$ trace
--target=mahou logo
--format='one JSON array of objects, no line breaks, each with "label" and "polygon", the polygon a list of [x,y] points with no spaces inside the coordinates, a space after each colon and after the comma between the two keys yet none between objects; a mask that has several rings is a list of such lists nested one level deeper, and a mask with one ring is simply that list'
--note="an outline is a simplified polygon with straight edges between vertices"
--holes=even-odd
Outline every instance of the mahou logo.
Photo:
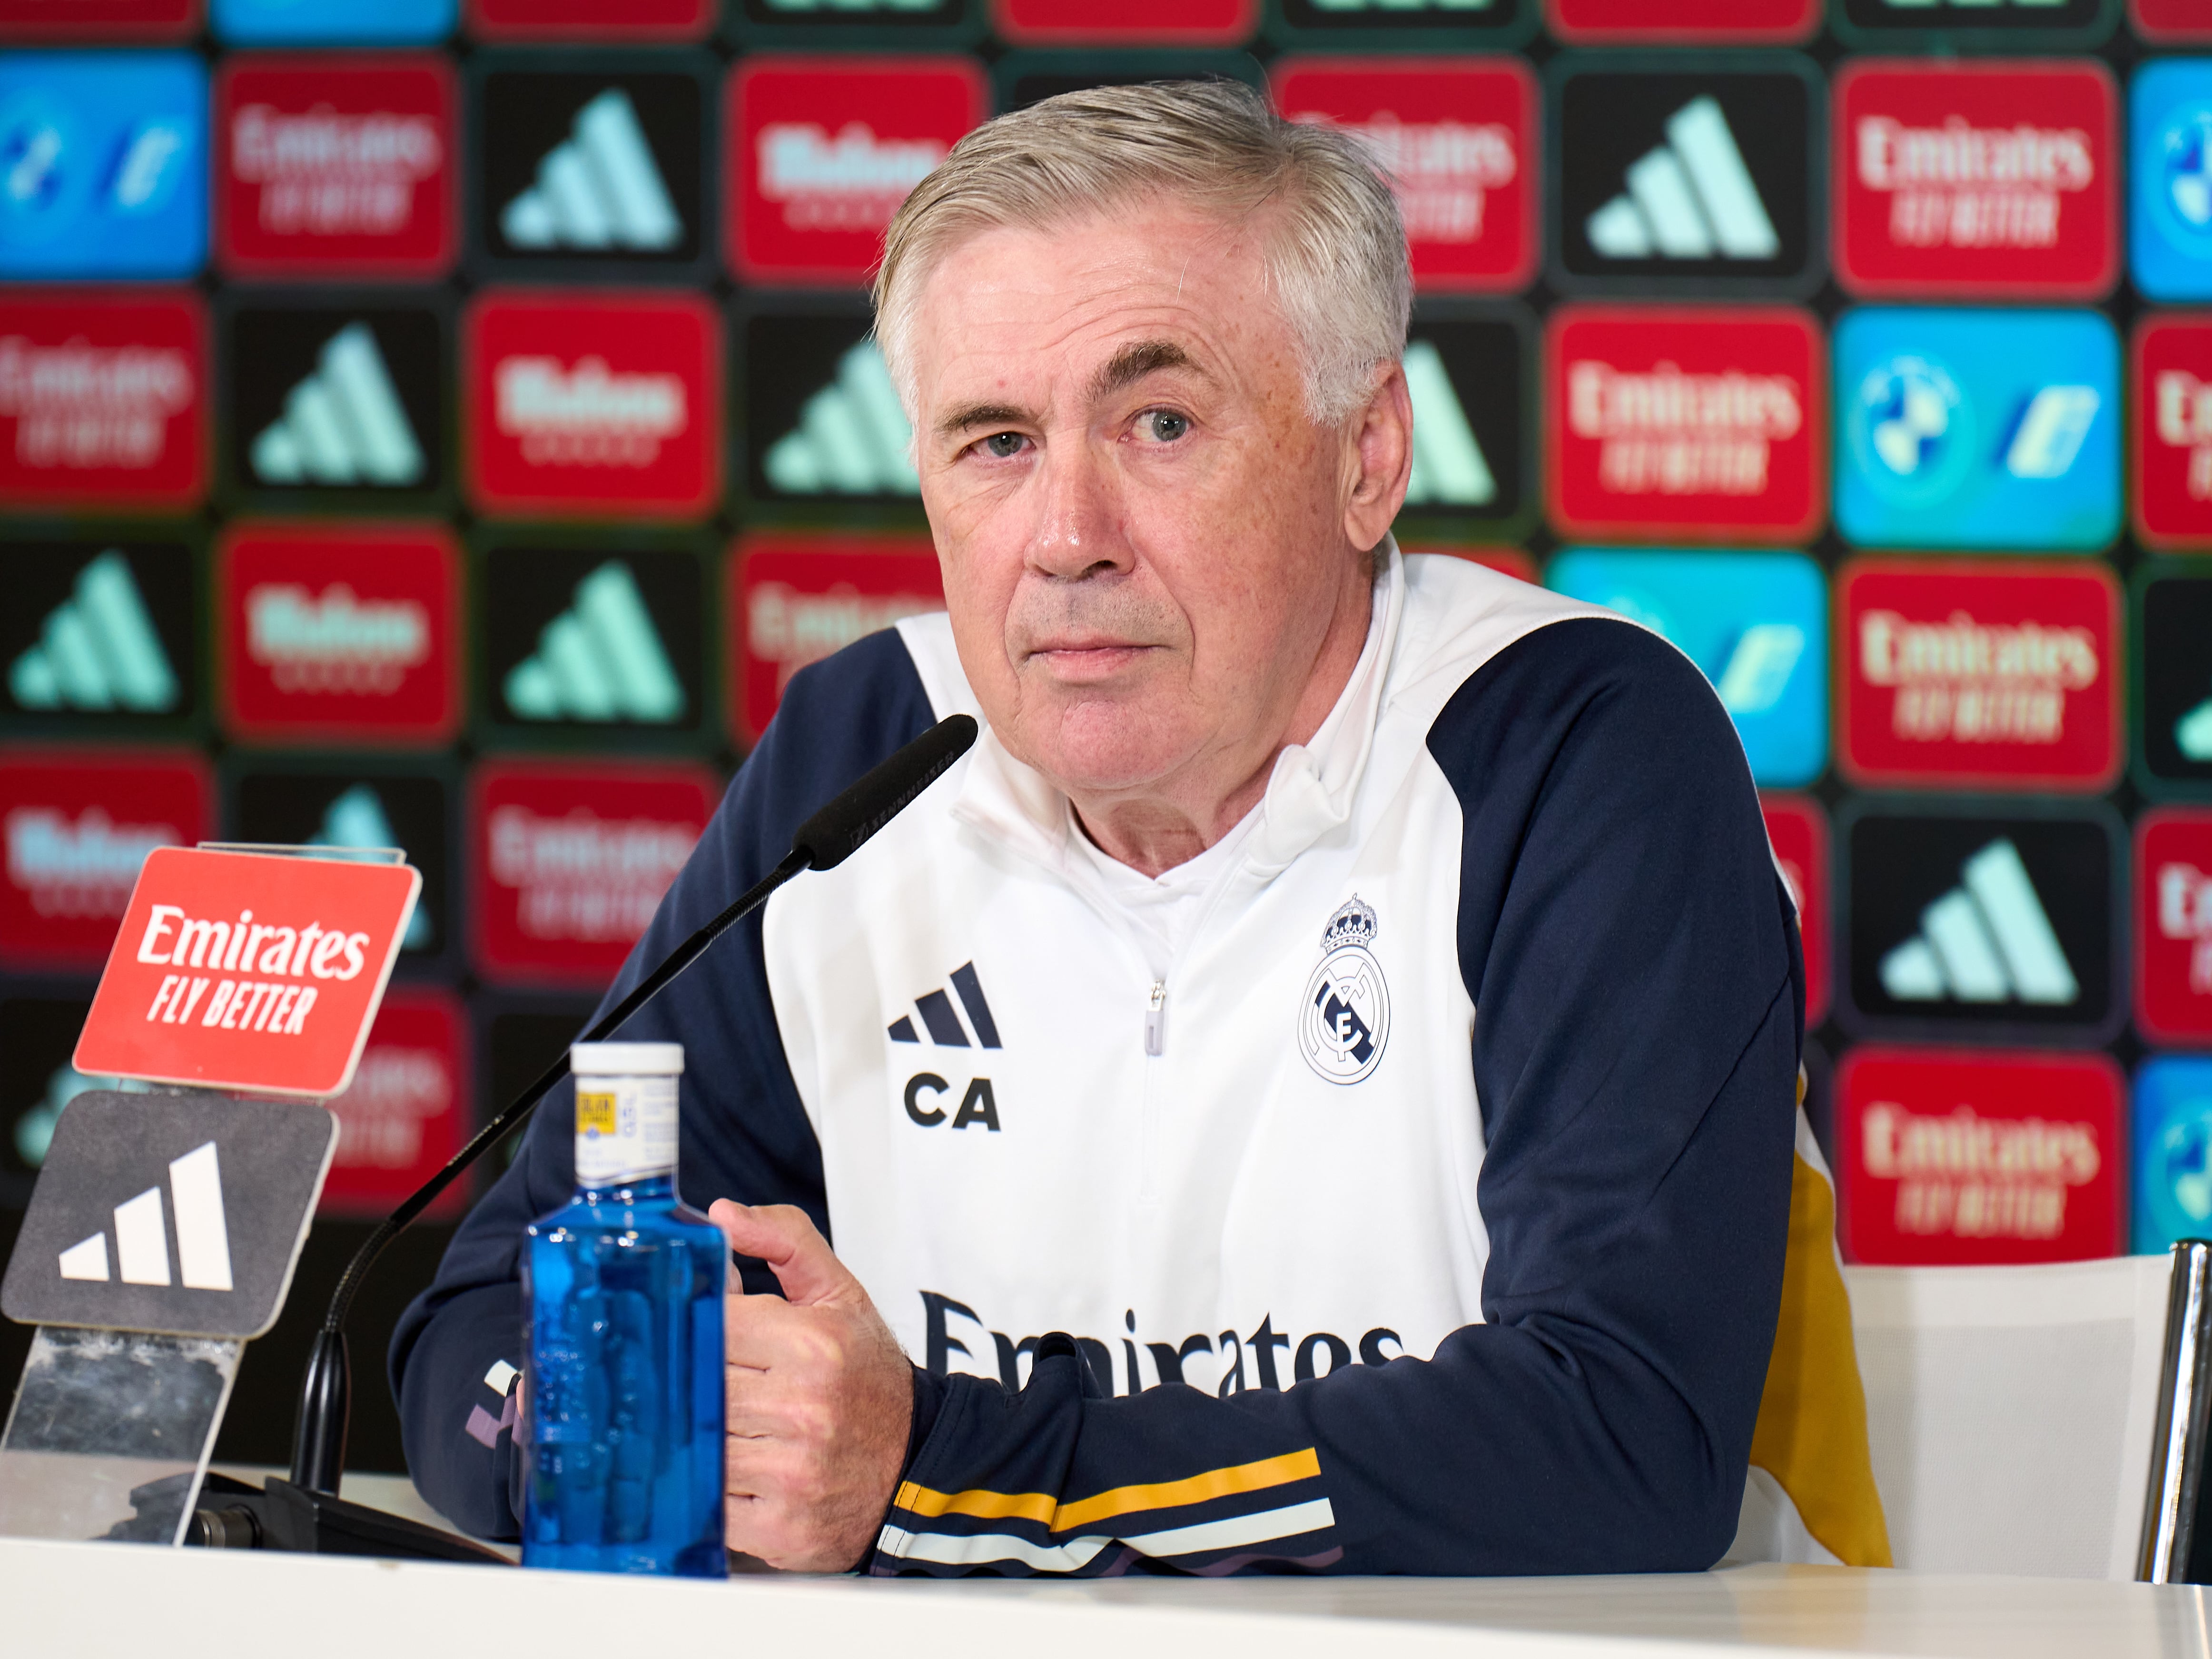
[{"label": "mahou logo", "polygon": [[2200,1042],[2212,1035],[2212,812],[2201,809],[2172,809],[2148,813],[2138,823],[2136,836],[2136,1020],[2141,1030],[2154,1039]]},{"label": "mahou logo", "polygon": [[2146,540],[2168,546],[2212,544],[2212,316],[2159,316],[2139,325],[2133,341],[2135,504],[2139,526]]},{"label": "mahou logo", "polygon": [[197,296],[179,293],[144,298],[0,295],[0,504],[187,508],[198,501],[204,487],[205,317]]},{"label": "mahou logo", "polygon": [[743,59],[731,76],[729,177],[737,181],[738,210],[728,216],[731,261],[747,280],[858,285],[866,282],[879,252],[883,233],[904,198],[985,115],[986,91],[980,67],[969,58],[762,57]]},{"label": "mahou logo", "polygon": [[732,678],[732,726],[754,742],[767,727],[793,673],[909,615],[943,609],[941,568],[927,538],[835,538],[763,535],[749,538],[732,551],[729,659],[741,666]]},{"label": "mahou logo", "polygon": [[1821,341],[1811,315],[1787,307],[1694,308],[1569,306],[1553,313],[1548,336],[1547,460],[1550,512],[1561,533],[1667,536],[1692,532],[1722,539],[1802,538],[1814,532],[1824,515],[1825,409]]},{"label": "mahou logo", "polygon": [[720,490],[720,323],[706,301],[684,294],[507,294],[478,299],[464,326],[470,489],[478,508],[489,513],[606,513],[626,516],[687,517],[709,511]]},{"label": "mahou logo", "polygon": [[451,737],[459,717],[459,556],[448,533],[439,526],[253,526],[232,530],[218,551],[217,603],[223,720],[233,735],[252,741],[321,740],[442,742]]},{"label": "mahou logo", "polygon": [[1534,77],[1516,58],[1471,58],[1378,60],[1302,58],[1278,70],[1273,88],[1277,106],[1288,118],[1342,128],[1365,140],[1394,182],[1406,225],[1417,287],[1431,291],[1512,291],[1526,285],[1537,257],[1538,94]]},{"label": "mahou logo", "polygon": [[228,60],[216,82],[216,236],[218,258],[228,270],[247,276],[341,274],[428,277],[441,276],[453,258],[455,216],[454,94],[451,70],[443,57],[428,54],[365,58],[247,56]]},{"label": "mahou logo", "polygon": [[696,767],[534,765],[489,763],[478,770],[474,786],[471,826],[475,951],[479,969],[489,977],[600,988],[618,969],[705,829],[719,793],[711,774]]},{"label": "mahou logo", "polygon": [[57,752],[17,750],[0,754],[0,842],[4,842],[4,884],[0,884],[0,957],[20,963],[95,969],[106,960],[146,854],[157,847],[192,845],[210,832],[209,787],[204,769],[196,757],[116,754],[93,762]]},{"label": "mahou logo", "polygon": [[2095,791],[2109,786],[2120,762],[2119,593],[2110,568],[2092,562],[2038,562],[2029,568],[2001,562],[1861,559],[1846,567],[1841,580],[1844,763],[1859,783]]},{"label": "mahou logo", "polygon": [[1840,1067],[1836,1137],[1840,1162],[1843,1244],[1851,1260],[1878,1265],[1972,1265],[2071,1261],[2108,1256],[2122,1248],[2119,1192],[2126,1162],[2120,1137],[2121,1080],[2106,1057],[1860,1048]]},{"label": "mahou logo", "polygon": [[2117,94],[2110,72],[2095,62],[2051,64],[1859,60],[1837,76],[1832,154],[1836,272],[1845,287],[1863,295],[2097,298],[2108,290],[2118,275],[2119,185],[2116,131]]}]

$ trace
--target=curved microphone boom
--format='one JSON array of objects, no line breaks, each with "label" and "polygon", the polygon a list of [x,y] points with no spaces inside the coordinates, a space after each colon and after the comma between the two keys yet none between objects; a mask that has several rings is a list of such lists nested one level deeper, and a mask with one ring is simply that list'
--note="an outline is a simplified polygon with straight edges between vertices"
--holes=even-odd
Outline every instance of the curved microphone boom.
[{"label": "curved microphone boom", "polygon": [[[834,869],[908,806],[973,744],[980,729],[969,715],[955,714],[889,757],[815,813],[795,832],[789,852],[769,875],[689,937],[577,1041],[603,1041],[659,994],[724,933],[764,902],[777,889],[804,871]],[[306,1492],[335,1498],[342,1473],[349,1407],[349,1366],[343,1330],[354,1298],[381,1251],[483,1154],[524,1121],[544,1095],[570,1073],[566,1048],[557,1060],[475,1135],[449,1162],[379,1224],[349,1261],[335,1290],[308,1360],[297,1419],[290,1483]]]}]

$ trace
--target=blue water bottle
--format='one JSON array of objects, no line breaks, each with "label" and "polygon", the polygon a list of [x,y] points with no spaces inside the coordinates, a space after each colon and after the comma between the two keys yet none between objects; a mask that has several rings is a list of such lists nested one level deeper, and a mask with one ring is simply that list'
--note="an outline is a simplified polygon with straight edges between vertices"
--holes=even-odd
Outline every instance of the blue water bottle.
[{"label": "blue water bottle", "polygon": [[680,1201],[674,1187],[682,1047],[674,1043],[577,1043],[569,1051],[575,1080],[575,1189],[570,1202],[529,1227],[522,1261],[528,1387],[522,1429],[528,1468],[522,1561],[528,1567],[718,1577],[727,1573],[723,1522],[725,1409],[723,1304],[730,1254],[720,1231]]}]

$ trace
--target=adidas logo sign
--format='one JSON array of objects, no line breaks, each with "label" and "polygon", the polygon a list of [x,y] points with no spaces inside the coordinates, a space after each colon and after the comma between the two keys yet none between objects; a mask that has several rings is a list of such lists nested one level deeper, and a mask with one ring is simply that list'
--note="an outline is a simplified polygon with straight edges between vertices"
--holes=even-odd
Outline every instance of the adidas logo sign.
[{"label": "adidas logo sign", "polygon": [[[969,1018],[965,1028],[944,988],[932,989],[916,999],[915,1006],[931,1043],[939,1047],[999,1049],[1002,1045],[993,1013],[986,999],[972,961],[954,969],[949,981]],[[918,1044],[922,1041],[910,1017],[902,1015],[887,1028],[890,1039],[896,1043]]]},{"label": "adidas logo sign", "polygon": [[322,348],[315,370],[287,395],[283,415],[254,438],[249,457],[252,471],[264,483],[404,487],[422,483],[427,463],[368,326],[356,321],[343,328]]},{"label": "adidas logo sign", "polygon": [[1884,992],[1899,1001],[1958,1001],[1993,1005],[2010,1000],[2047,1006],[2069,1006],[2078,999],[2081,988],[2015,847],[2009,838],[1999,838],[1972,855],[1964,866],[1962,885],[1941,896],[1923,912],[1921,933],[1884,955],[1878,971]]},{"label": "adidas logo sign", "polygon": [[1685,106],[1666,122],[1667,141],[1628,167],[1625,190],[1590,215],[1585,225],[1589,245],[1602,257],[1620,259],[1651,258],[1770,260],[1780,254],[1780,241],[1717,101],[1702,95]]},{"label": "adidas logo sign", "polygon": [[774,442],[762,459],[768,482],[780,492],[794,495],[919,495],[919,481],[909,454],[914,435],[881,355],[873,340],[862,339],[842,356],[835,380],[812,395],[805,404],[797,427]]},{"label": "adidas logo sign", "polygon": [[1413,458],[1406,501],[1408,505],[1486,506],[1496,500],[1497,484],[1438,351],[1432,343],[1417,339],[1407,343],[1402,361],[1413,412]]},{"label": "adidas logo sign", "polygon": [[32,710],[124,710],[144,714],[167,712],[179,705],[180,687],[123,554],[110,549],[92,560],[77,575],[70,596],[46,618],[39,641],[18,656],[9,670],[9,690],[18,707]]},{"label": "adidas logo sign", "polygon": [[[331,803],[317,831],[307,839],[307,845],[335,850],[398,848],[403,845],[394,833],[380,798],[366,782],[351,785]],[[433,943],[428,911],[419,902],[410,915],[402,948],[417,950],[427,948]]]},{"label": "adidas logo sign", "polygon": [[684,238],[684,224],[668,193],[629,99],[620,88],[609,88],[587,102],[574,118],[571,137],[544,155],[533,184],[509,202],[500,216],[500,231],[511,246],[530,250],[569,249],[654,252],[675,248]]},{"label": "adidas logo sign", "polygon": [[503,685],[508,709],[521,720],[668,724],[681,719],[686,711],[686,696],[664,649],[629,567],[611,560],[592,571],[577,585],[573,606],[544,626],[536,652],[509,672]]},{"label": "adidas logo sign", "polygon": [[[211,1140],[169,1163],[169,1185],[174,1215],[176,1281],[189,1289],[226,1291],[234,1289],[216,1146]],[[161,1191],[158,1185],[114,1207],[114,1268],[112,1272],[106,1231],[99,1232],[59,1252],[59,1276],[68,1279],[167,1286],[173,1282]]]}]

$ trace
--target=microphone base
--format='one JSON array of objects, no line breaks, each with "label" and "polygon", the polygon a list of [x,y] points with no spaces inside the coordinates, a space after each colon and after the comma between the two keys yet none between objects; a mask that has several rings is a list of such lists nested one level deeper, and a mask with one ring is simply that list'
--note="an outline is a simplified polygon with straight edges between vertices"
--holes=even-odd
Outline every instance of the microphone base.
[{"label": "microphone base", "polygon": [[262,1489],[211,1473],[207,1477],[186,1537],[187,1545],[400,1559],[434,1560],[506,1566],[514,1565],[495,1552],[462,1536],[271,1477]]}]

